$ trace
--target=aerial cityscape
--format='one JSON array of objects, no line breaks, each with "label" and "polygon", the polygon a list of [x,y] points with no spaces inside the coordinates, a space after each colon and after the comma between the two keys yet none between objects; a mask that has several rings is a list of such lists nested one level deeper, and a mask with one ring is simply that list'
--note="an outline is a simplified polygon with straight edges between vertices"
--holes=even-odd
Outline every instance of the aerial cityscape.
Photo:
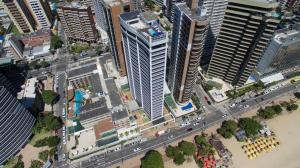
[{"label": "aerial cityscape", "polygon": [[0,168],[208,168],[300,168],[300,136],[299,132],[300,110],[300,0],[0,0]]}]

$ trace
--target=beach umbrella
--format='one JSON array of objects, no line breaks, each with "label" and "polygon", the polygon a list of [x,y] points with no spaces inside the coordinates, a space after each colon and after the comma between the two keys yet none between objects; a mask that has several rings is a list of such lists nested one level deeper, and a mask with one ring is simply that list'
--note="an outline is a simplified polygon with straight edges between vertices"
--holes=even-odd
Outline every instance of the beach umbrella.
[{"label": "beach umbrella", "polygon": [[250,155],[248,155],[248,159],[252,159],[253,157]]}]

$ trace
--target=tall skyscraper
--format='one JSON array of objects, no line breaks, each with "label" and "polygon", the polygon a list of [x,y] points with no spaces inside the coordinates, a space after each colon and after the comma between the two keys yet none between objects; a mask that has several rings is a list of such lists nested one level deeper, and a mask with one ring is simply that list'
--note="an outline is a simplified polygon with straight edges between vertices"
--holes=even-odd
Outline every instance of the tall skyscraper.
[{"label": "tall skyscraper", "polygon": [[[130,1],[126,0],[118,1],[120,0],[105,0],[100,2],[101,7],[103,12],[106,25],[106,30],[108,34],[110,41],[110,45],[113,57],[113,62],[114,60],[115,65],[121,76],[126,76],[126,67],[125,58],[123,53],[122,42],[122,38],[120,25],[119,16],[121,13],[128,12],[130,11],[131,7]],[[97,18],[100,20],[103,18]]]},{"label": "tall skyscraper", "polygon": [[175,6],[176,3],[184,2],[184,0],[166,0],[166,5],[165,14],[167,18],[168,18],[170,22],[173,22]]},{"label": "tall skyscraper", "polygon": [[15,26],[16,26],[20,33],[27,33],[35,31],[36,25],[35,21],[26,4],[24,0],[2,0],[4,9],[7,14],[8,14],[10,18],[13,22]]},{"label": "tall skyscraper", "polygon": [[27,0],[27,5],[33,16],[34,17],[37,24],[37,29],[47,29],[51,28],[52,22],[53,17],[52,16],[51,10],[47,1],[43,0]]},{"label": "tall skyscraper", "polygon": [[226,0],[199,0],[199,6],[203,6],[207,10],[207,14],[210,18],[209,27],[207,35],[202,59],[201,60],[201,66],[207,66],[209,63],[210,59],[212,55],[216,40],[218,36],[220,29],[224,16],[228,1]]},{"label": "tall skyscraper", "polygon": [[272,36],[276,28],[280,21],[280,15],[275,11],[279,4],[274,0],[229,0],[225,15],[211,60],[209,64],[207,75],[220,78],[233,85],[241,86],[244,85],[260,59]]},{"label": "tall skyscraper", "polygon": [[300,25],[295,25],[293,29],[292,30],[288,29],[283,30],[279,30],[272,39],[272,40],[256,68],[257,73],[260,75],[265,75],[276,72],[279,72],[286,69],[295,67],[300,65],[300,55],[299,57],[300,49]]},{"label": "tall skyscraper", "polygon": [[69,40],[74,41],[82,41],[86,42],[93,43],[97,42],[98,38],[97,32],[93,18],[91,8],[81,4],[79,3],[73,2],[71,3],[60,3],[59,2],[57,11],[66,35]]},{"label": "tall skyscraper", "polygon": [[168,45],[168,33],[160,26],[156,16],[151,12],[141,13],[135,10],[134,12],[124,13],[120,15],[121,28],[122,32],[124,50],[126,61],[129,85],[131,93],[135,99],[144,109],[151,120],[160,119],[163,115],[163,108],[164,100],[163,89],[165,80],[167,51]]},{"label": "tall skyscraper", "polygon": [[105,18],[104,13],[104,9],[102,3],[103,5],[103,0],[93,0],[93,2],[95,13],[95,19],[97,27],[101,28],[102,30],[107,31],[107,27]]},{"label": "tall skyscraper", "polygon": [[209,17],[206,15],[206,11],[203,7],[189,8],[186,3],[179,3],[175,5],[174,22],[173,26],[172,43],[170,63],[170,68],[168,84],[171,91],[176,101],[180,103],[184,103],[190,99],[195,81],[197,71],[199,64],[200,58],[202,54],[208,26],[209,21]]},{"label": "tall skyscraper", "polygon": [[1,119],[0,126],[1,137],[0,140],[0,164],[2,164],[8,159],[14,155],[24,146],[30,137],[32,133],[32,129],[35,123],[35,119],[25,108],[7,89],[0,85],[0,121]]}]

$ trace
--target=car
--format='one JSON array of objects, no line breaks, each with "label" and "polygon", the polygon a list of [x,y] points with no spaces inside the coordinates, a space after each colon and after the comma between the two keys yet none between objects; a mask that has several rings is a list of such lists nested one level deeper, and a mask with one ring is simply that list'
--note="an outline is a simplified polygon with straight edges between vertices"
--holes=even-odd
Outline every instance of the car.
[{"label": "car", "polygon": [[232,108],[236,106],[237,105],[234,103],[229,106]]},{"label": "car", "polygon": [[197,120],[201,120],[202,118],[203,117],[199,116],[195,119]]},{"label": "car", "polygon": [[222,119],[223,118],[227,117],[227,114],[223,114],[225,115],[222,115]]},{"label": "car", "polygon": [[244,108],[248,108],[249,106],[250,105],[245,105]]},{"label": "car", "polygon": [[208,101],[208,97],[206,96],[204,96],[205,100]]},{"label": "car", "polygon": [[175,136],[173,135],[171,135],[167,138],[170,139],[171,139]]},{"label": "car", "polygon": [[118,147],[114,150],[117,151],[118,151],[122,148],[120,147]]},{"label": "car", "polygon": [[65,126],[63,126],[63,131],[65,131]]},{"label": "car", "polygon": [[185,131],[192,131],[193,129],[194,128],[189,128]]},{"label": "car", "polygon": [[209,101],[207,101],[208,105],[211,105],[211,102]]},{"label": "car", "polygon": [[65,145],[66,144],[66,140],[64,138],[63,140],[63,144]]},{"label": "car", "polygon": [[137,148],[136,149],[135,147],[134,152],[137,152],[141,150],[141,148],[139,147]]}]

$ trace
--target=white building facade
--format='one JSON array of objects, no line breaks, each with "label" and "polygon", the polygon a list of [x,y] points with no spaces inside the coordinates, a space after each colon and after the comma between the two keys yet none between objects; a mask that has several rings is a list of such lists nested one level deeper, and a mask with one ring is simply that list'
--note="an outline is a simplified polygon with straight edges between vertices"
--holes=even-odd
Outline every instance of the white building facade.
[{"label": "white building facade", "polygon": [[168,43],[168,33],[164,29],[159,26],[157,19],[153,18],[145,18],[142,13],[136,11],[134,12],[124,13],[120,15],[121,30],[122,30],[123,45],[127,68],[128,79],[131,92],[136,101],[142,106],[151,120],[155,120],[161,118],[163,114],[164,96],[163,92],[166,73],[166,63]]}]

